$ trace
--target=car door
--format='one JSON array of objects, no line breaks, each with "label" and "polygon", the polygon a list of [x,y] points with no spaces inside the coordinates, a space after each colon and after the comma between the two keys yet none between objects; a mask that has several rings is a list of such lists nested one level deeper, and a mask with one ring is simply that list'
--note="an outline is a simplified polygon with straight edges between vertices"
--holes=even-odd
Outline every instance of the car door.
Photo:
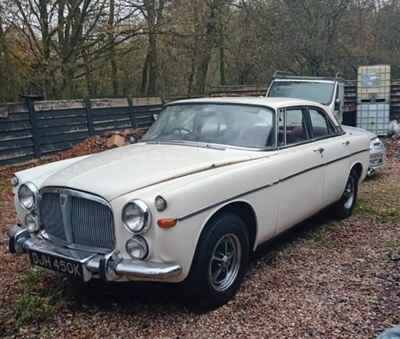
[{"label": "car door", "polygon": [[318,107],[308,107],[311,128],[310,133],[314,141],[314,145],[322,150],[321,154],[321,158],[323,166],[324,177],[323,188],[322,207],[326,207],[339,199],[343,193],[347,178],[346,173],[349,167],[350,140],[343,135],[343,133],[339,133],[330,120],[328,114]]},{"label": "car door", "polygon": [[278,126],[278,143],[281,168],[278,195],[279,202],[277,228],[277,234],[300,222],[318,211],[321,207],[321,202],[323,195],[323,170],[320,166],[322,161],[319,148],[311,140],[311,136],[309,132],[309,120],[307,116],[307,109],[304,107],[295,107],[281,110],[279,113]]}]

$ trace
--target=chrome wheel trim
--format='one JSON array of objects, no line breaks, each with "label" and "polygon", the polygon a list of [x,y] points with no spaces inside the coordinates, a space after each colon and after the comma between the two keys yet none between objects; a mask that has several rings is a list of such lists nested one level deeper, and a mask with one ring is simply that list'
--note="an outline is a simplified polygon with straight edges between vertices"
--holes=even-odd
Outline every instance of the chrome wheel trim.
[{"label": "chrome wheel trim", "polygon": [[242,247],[239,238],[234,234],[226,234],[217,242],[213,249],[210,262],[209,263],[208,275],[209,281],[213,289],[219,292],[223,292],[230,288],[236,279],[240,269],[242,254]]},{"label": "chrome wheel trim", "polygon": [[344,207],[349,210],[353,205],[355,198],[355,187],[354,180],[351,178],[349,178],[348,182],[347,182],[344,194],[345,200]]}]

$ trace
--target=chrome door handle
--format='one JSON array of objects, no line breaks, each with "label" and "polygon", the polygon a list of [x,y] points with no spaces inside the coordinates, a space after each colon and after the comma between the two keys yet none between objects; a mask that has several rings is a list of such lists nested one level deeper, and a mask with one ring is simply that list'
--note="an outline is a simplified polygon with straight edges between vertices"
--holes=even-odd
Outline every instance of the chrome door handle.
[{"label": "chrome door handle", "polygon": [[314,150],[315,153],[318,153],[323,154],[325,150],[325,149],[321,147],[319,148]]},{"label": "chrome door handle", "polygon": [[343,142],[343,145],[348,146],[350,145],[350,141],[347,141]]}]

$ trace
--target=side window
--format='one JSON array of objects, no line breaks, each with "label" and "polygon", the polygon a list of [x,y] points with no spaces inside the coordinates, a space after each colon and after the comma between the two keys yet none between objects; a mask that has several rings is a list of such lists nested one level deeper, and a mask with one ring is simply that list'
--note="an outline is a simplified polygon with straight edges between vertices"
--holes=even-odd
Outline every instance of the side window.
[{"label": "side window", "polygon": [[307,140],[308,139],[307,135],[306,124],[304,117],[303,111],[300,109],[288,109],[286,112],[286,143],[287,145],[299,143]]},{"label": "side window", "polygon": [[327,121],[324,115],[320,112],[314,109],[310,109],[309,111],[310,115],[312,134],[313,138],[319,138],[328,136],[331,134],[331,130]]}]

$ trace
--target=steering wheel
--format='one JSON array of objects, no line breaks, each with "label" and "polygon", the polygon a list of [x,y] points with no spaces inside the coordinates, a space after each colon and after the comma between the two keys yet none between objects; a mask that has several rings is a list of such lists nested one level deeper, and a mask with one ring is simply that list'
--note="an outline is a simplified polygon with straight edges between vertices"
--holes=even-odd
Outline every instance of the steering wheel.
[{"label": "steering wheel", "polygon": [[192,133],[192,131],[183,127],[178,127],[173,129],[169,132],[172,134],[176,134],[174,133],[177,132],[180,134],[178,135],[184,136]]}]

